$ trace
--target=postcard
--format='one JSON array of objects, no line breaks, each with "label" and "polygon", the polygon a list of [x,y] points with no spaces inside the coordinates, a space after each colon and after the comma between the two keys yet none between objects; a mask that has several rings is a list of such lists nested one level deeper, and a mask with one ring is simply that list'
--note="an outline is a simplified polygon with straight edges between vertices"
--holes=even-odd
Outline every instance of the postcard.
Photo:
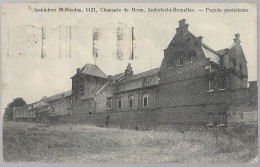
[{"label": "postcard", "polygon": [[2,3],[2,72],[3,162],[8,163],[172,163],[200,164],[253,163],[258,163],[258,118],[257,47],[257,3],[252,3]]}]

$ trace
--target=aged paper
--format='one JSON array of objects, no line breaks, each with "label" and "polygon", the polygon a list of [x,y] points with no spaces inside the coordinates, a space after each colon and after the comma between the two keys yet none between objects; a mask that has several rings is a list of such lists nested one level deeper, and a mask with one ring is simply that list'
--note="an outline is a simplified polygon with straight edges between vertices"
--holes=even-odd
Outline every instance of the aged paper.
[{"label": "aged paper", "polygon": [[258,161],[257,140],[257,5],[253,3],[3,3],[2,8],[2,113],[4,121],[3,126],[3,161],[8,162],[116,163],[254,163]]}]

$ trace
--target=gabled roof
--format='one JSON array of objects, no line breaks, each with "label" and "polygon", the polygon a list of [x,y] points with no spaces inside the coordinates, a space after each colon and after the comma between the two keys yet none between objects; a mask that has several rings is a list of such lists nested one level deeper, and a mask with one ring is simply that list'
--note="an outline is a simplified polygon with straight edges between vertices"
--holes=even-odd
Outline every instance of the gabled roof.
[{"label": "gabled roof", "polygon": [[[215,61],[214,62],[219,64],[220,56],[219,58],[220,54],[219,53],[204,43],[202,41],[201,45],[203,50],[206,57],[206,58],[210,58],[211,61]],[[189,31],[190,30],[187,30],[192,36],[196,38],[196,36]]]},{"label": "gabled roof", "polygon": [[48,106],[48,104],[46,102],[42,101],[37,101],[37,102],[30,104],[34,107],[32,108],[38,108],[46,106]]},{"label": "gabled roof", "polygon": [[222,49],[216,52],[220,55],[224,55],[225,53],[225,49]]},{"label": "gabled roof", "polygon": [[220,60],[220,58],[218,54],[215,53],[217,52],[214,52],[209,49],[203,45],[202,44],[202,49],[204,53],[206,58],[210,58],[210,60],[218,64],[219,64]]},{"label": "gabled roof", "polygon": [[160,69],[161,68],[157,68],[147,71],[141,73],[126,77],[122,82],[126,82],[139,79],[154,75],[158,75],[158,73]]},{"label": "gabled roof", "polygon": [[119,85],[117,92],[127,91],[137,89],[154,86],[157,86],[159,83],[159,78],[158,76],[159,68],[155,68],[157,69],[154,69],[144,72],[134,75],[125,77],[125,78],[120,81],[118,87]]},{"label": "gabled roof", "polygon": [[230,47],[222,49],[216,52],[219,53],[217,54],[224,55],[225,54],[225,50],[228,49],[229,50],[233,48],[237,43],[238,42],[234,43],[233,43]]},{"label": "gabled roof", "polygon": [[123,77],[125,73],[124,72],[122,73],[118,73],[120,74],[113,75],[111,79],[114,81],[114,80],[118,80],[122,77]]},{"label": "gabled roof", "polygon": [[[87,63],[81,70],[80,68],[80,73],[82,74],[89,75],[97,77],[106,79],[107,77],[103,71],[96,65]],[[76,74],[72,77],[74,77],[78,74]]]},{"label": "gabled roof", "polygon": [[67,97],[72,95],[72,91],[70,90],[65,92],[64,92],[51,96],[48,97],[42,100],[42,101],[46,102],[50,102],[61,98],[63,97]]}]

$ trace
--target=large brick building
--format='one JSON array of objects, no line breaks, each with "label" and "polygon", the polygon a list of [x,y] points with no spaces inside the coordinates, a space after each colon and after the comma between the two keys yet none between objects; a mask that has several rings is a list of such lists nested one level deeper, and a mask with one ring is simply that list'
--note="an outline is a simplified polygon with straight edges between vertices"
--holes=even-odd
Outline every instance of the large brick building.
[{"label": "large brick building", "polygon": [[[151,111],[152,110],[158,112],[165,113],[163,118],[157,118],[168,122],[179,123],[226,124],[227,120],[228,109],[231,104],[240,103],[241,99],[252,98],[256,97],[257,92],[251,92],[250,97],[245,96],[245,91],[248,91],[247,84],[248,75],[247,74],[247,63],[239,39],[239,34],[235,34],[234,42],[230,47],[217,51],[211,48],[202,42],[202,36],[196,37],[187,29],[189,25],[185,23],[185,19],[179,21],[179,26],[176,30],[176,34],[168,46],[164,51],[164,56],[160,68],[155,69],[134,75],[130,63],[124,72],[114,76],[106,76],[97,66],[89,64],[78,70],[76,75],[72,77],[72,90],[77,100],[74,104],[73,114],[78,114],[78,112],[94,113],[103,112]],[[236,93],[242,90],[244,89],[244,93]],[[81,81],[80,78],[86,78]]]},{"label": "large brick building", "polygon": [[[256,81],[250,83],[248,88],[247,62],[240,43],[239,34],[235,34],[234,42],[227,48],[217,51],[204,44],[201,36],[197,37],[188,30],[188,25],[185,19],[179,21],[179,27],[176,28],[176,34],[172,40],[164,51],[164,56],[160,68],[154,69],[147,71],[135,75],[129,63],[124,72],[113,76],[107,75],[98,67],[92,64],[86,64],[82,69],[78,68],[75,75],[72,78],[72,92],[65,98],[58,100],[57,102],[65,101],[66,105],[61,105],[67,108],[71,105],[72,111],[71,115],[68,117],[68,121],[75,122],[87,122],[94,123],[104,121],[107,116],[116,124],[140,125],[141,124],[185,124],[224,125],[235,120],[235,122],[243,121],[245,114],[245,119],[257,121],[255,114],[257,114],[257,85]],[[57,108],[64,108],[54,102],[44,101]],[[63,109],[56,109],[57,112]]]}]

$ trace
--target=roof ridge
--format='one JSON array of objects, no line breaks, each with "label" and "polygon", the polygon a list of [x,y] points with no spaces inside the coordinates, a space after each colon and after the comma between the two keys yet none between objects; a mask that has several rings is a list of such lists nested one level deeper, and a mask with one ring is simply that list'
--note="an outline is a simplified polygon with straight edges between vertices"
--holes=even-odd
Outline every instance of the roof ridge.
[{"label": "roof ridge", "polygon": [[107,78],[107,76],[97,65],[93,65],[96,66]]},{"label": "roof ridge", "polygon": [[159,67],[149,70],[145,71],[132,75],[133,76],[144,73],[149,72],[153,70],[156,70],[161,68]]},{"label": "roof ridge", "polygon": [[[202,45],[208,49],[209,50],[214,52],[218,54],[216,50],[212,48],[203,42],[202,41]],[[194,34],[187,29],[187,30],[190,34],[196,38],[197,38]]]}]

